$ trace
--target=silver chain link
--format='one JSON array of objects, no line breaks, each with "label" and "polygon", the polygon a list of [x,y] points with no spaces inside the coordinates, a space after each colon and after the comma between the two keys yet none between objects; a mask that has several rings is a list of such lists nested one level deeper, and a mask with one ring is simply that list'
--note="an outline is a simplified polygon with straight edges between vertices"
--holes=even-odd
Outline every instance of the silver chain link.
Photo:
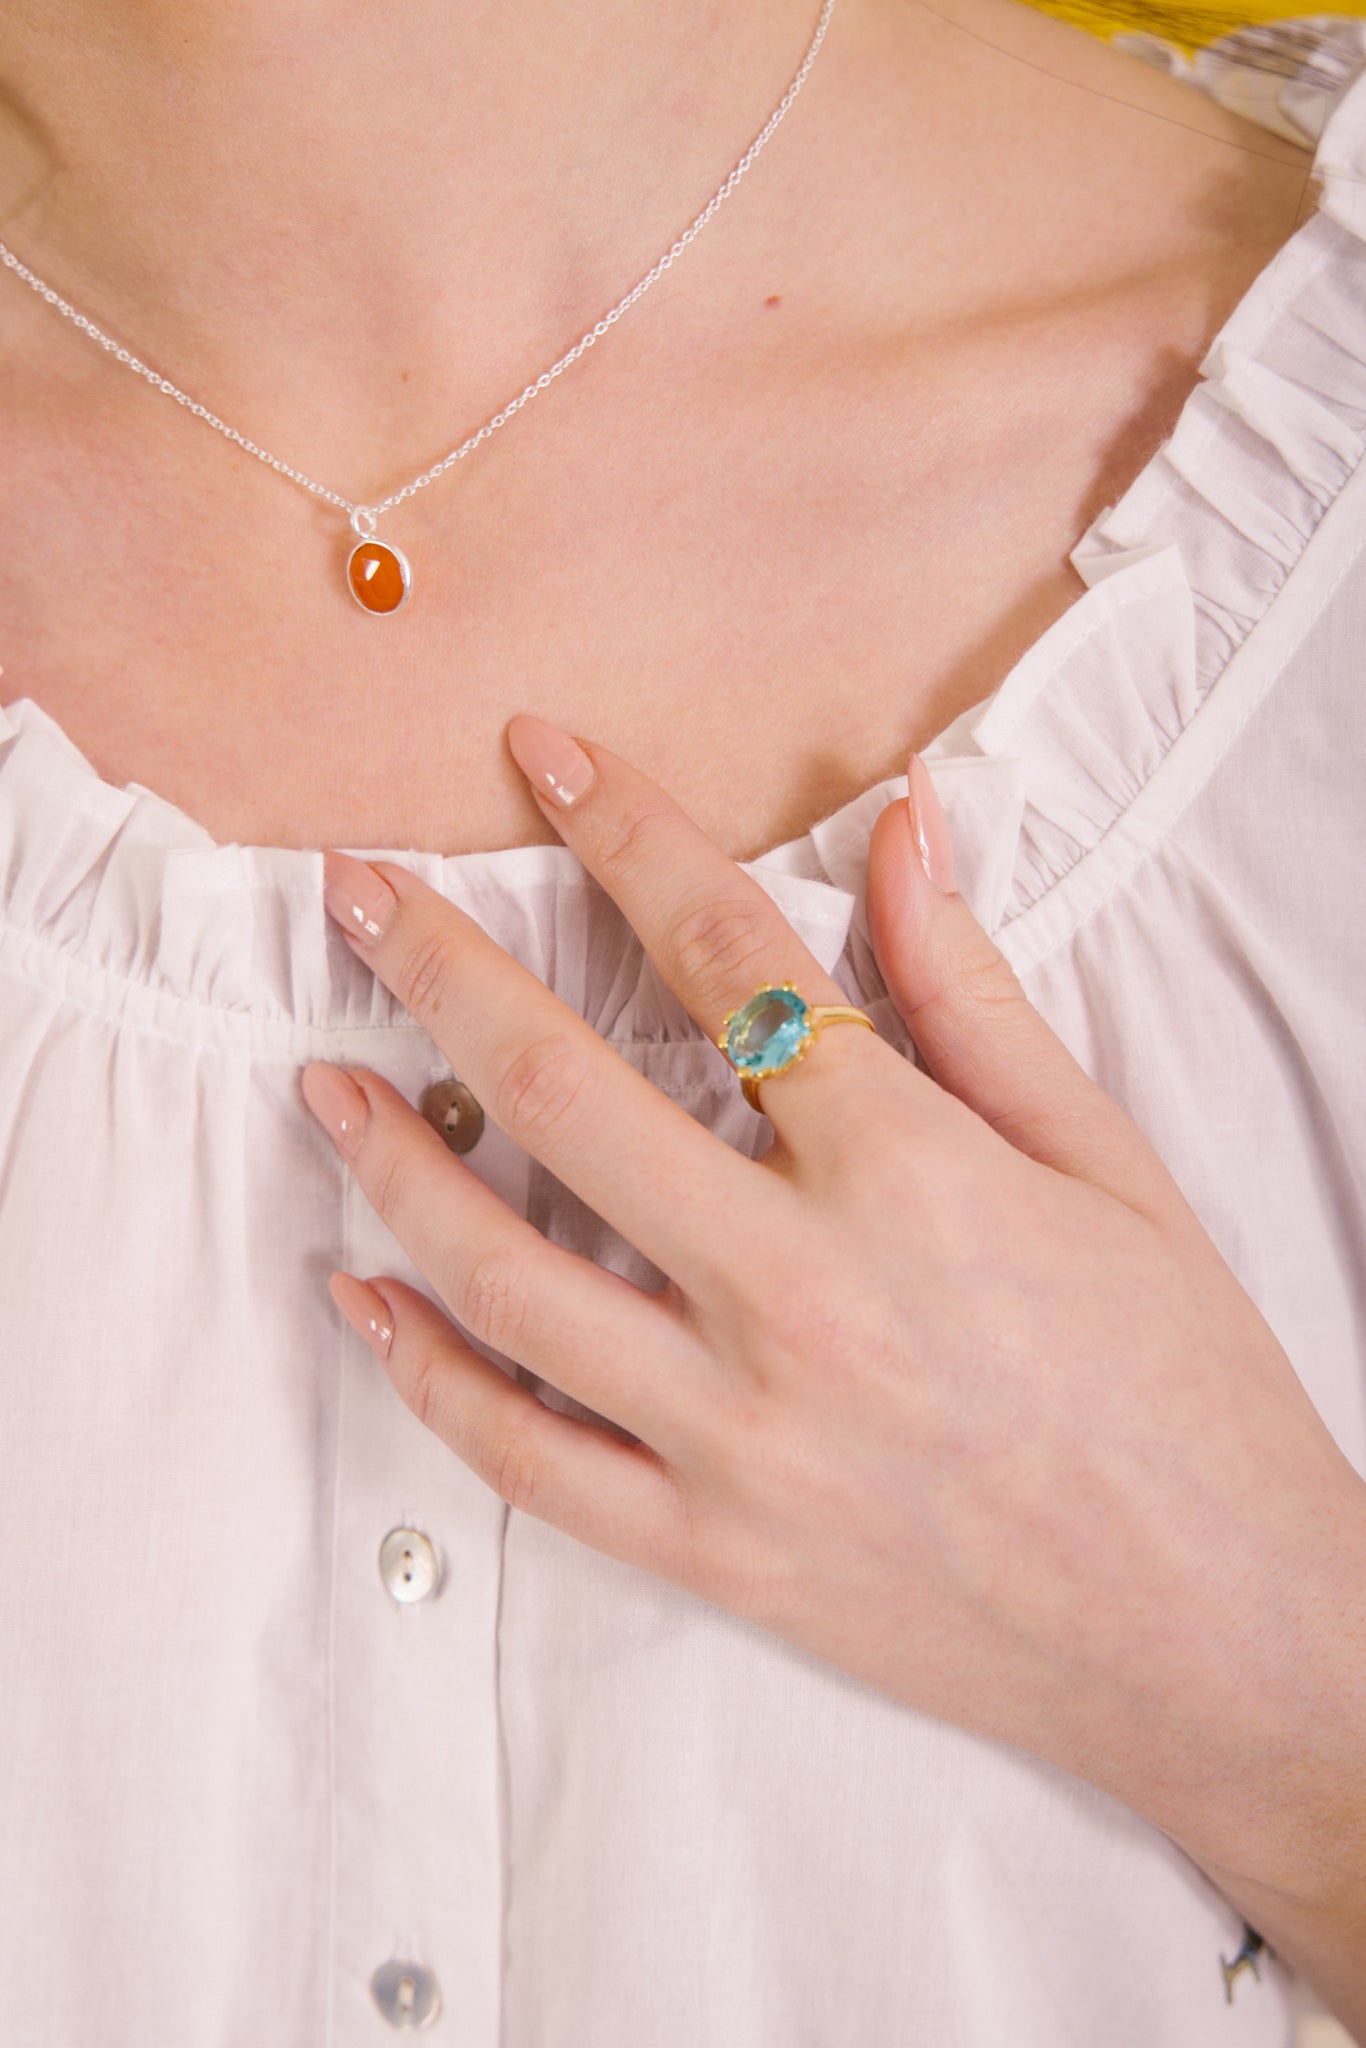
[{"label": "silver chain link", "polygon": [[695,219],[636,284],[565,353],[436,465],[372,507],[345,499],[264,450],[206,409],[79,313],[0,242],[0,261],[116,358],[250,454],[321,499],[350,514],[353,529],[364,536],[374,533],[377,516],[426,486],[475,449],[599,340],[675,261],[718,210],[761,151],[799,92],[824,38],[835,0],[825,0],[801,65],[764,126]]}]

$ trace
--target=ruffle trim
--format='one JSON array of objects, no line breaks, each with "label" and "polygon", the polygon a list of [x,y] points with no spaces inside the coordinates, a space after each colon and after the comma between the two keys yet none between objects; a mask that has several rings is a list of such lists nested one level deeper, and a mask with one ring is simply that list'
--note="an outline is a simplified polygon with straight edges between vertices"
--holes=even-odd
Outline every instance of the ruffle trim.
[{"label": "ruffle trim", "polygon": [[[1094,521],[1069,557],[1088,589],[1023,656],[990,698],[955,721],[924,753],[950,821],[963,891],[988,930],[1007,931],[1089,856],[1152,778],[1275,597],[1366,449],[1366,71],[1360,70],[1331,107],[1314,156],[1321,205],[1256,279],[1213,342],[1173,433],[1117,502]],[[287,1058],[310,1057],[360,1033],[420,1028],[347,946],[321,906],[321,851],[220,844],[183,811],[138,783],[110,785],[37,703],[23,697],[0,711],[0,958],[84,1001],[138,1015],[150,1028],[251,1039]],[[568,848],[551,844],[451,856],[391,847],[347,850],[404,864],[468,913],[600,1031],[617,1042],[684,1039],[701,1035],[649,963],[632,929]],[[908,786],[902,775],[873,786],[802,835],[746,864],[824,965],[897,1035],[869,941],[862,884],[869,833],[880,810]]]},{"label": "ruffle trim", "polygon": [[[346,943],[322,904],[322,851],[220,844],[185,812],[140,784],[109,785],[52,718],[30,698],[0,708],[0,969],[11,966],[73,999],[182,1039],[187,1034],[294,1060],[337,1051],[337,1040],[420,1026]],[[456,855],[391,848],[347,848],[363,857],[400,862],[467,913],[568,1003],[613,1041],[676,1040],[702,1035],[647,959],[633,930],[568,847],[551,844]],[[823,965],[834,969],[848,937],[853,897],[823,876],[749,866]]]}]

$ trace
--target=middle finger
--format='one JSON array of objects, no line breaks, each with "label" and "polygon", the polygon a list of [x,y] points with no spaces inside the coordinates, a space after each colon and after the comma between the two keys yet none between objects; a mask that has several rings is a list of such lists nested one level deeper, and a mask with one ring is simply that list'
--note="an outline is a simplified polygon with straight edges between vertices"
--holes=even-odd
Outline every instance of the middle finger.
[{"label": "middle finger", "polygon": [[397,862],[368,863],[329,848],[324,856],[325,902],[352,945],[422,1026],[499,1126],[690,1295],[706,1291],[730,1269],[735,1225],[771,1186],[771,1177],[707,1129],[627,1062],[602,1036],[447,898]]}]

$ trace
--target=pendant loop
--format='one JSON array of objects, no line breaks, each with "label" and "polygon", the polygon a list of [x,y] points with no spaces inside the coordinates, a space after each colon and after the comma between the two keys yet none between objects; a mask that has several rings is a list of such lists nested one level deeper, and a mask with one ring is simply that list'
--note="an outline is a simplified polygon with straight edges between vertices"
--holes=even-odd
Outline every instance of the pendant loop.
[{"label": "pendant loop", "polygon": [[350,513],[350,524],[353,531],[361,538],[372,538],[376,531],[376,519],[374,514],[367,506],[355,505]]}]

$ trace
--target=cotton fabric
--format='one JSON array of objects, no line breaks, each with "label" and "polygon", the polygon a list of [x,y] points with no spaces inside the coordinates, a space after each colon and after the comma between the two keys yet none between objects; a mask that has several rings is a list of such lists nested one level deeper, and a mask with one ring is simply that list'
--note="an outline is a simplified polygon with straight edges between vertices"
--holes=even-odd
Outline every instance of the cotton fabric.
[{"label": "cotton fabric", "polygon": [[[324,914],[320,851],[223,844],[145,786],[113,787],[22,692],[0,712],[0,2039],[11,2048],[379,2048],[392,2037],[369,1980],[391,1958],[433,1970],[443,2005],[429,2039],[479,2048],[1286,2048],[1301,1990],[1274,1960],[1227,2005],[1219,1962],[1240,1946],[1241,1918],[1168,1838],[1102,1793],[1046,1763],[925,1717],[733,1615],[512,1511],[415,1420],[326,1293],[331,1269],[392,1274],[434,1292],[370,1208],[301,1099],[300,1070],[313,1057],[374,1068],[414,1103],[447,1063]],[[1288,1353],[1344,1453],[1366,1475],[1361,669],[1366,610],[1366,72],[1337,99],[1317,147],[1321,208],[1265,268],[1223,327],[1171,437],[1072,553],[1086,589],[979,705],[927,749],[967,896],[1055,1030],[1152,1139]],[[565,846],[458,855],[381,847],[472,915],[655,1083],[743,1152],[767,1142],[729,1068],[661,982],[620,913]],[[748,866],[845,990],[911,1056],[871,953],[862,887],[868,835],[898,776]],[[550,1237],[648,1285],[660,1276],[492,1125],[465,1163]],[[437,1594],[398,1606],[380,1581],[379,1545],[396,1526],[423,1531],[442,1562]],[[505,1359],[556,1408],[589,1413]]]}]

